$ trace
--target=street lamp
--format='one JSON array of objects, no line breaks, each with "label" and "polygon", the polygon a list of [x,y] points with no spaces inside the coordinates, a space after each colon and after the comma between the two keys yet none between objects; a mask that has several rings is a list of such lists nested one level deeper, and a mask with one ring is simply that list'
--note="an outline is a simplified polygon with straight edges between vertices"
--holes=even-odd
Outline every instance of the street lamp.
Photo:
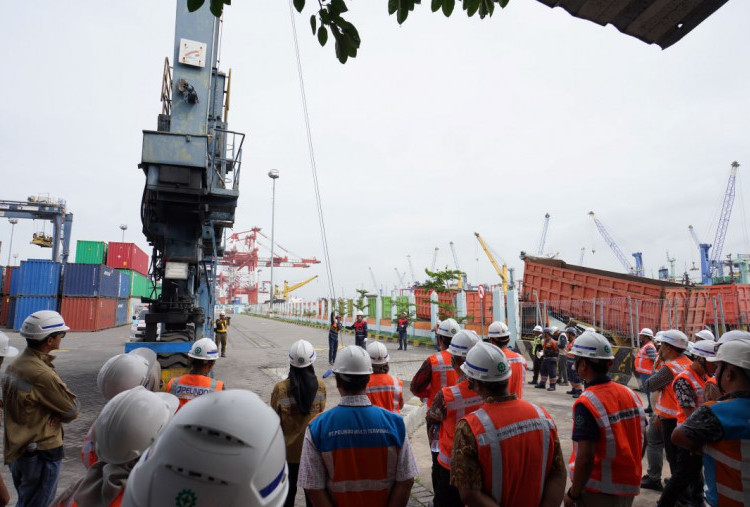
[{"label": "street lamp", "polygon": [[10,262],[12,251],[12,247],[14,231],[15,226],[18,222],[18,218],[9,218],[8,220],[12,227],[11,232],[9,249],[7,266],[10,266]]},{"label": "street lamp", "polygon": [[120,224],[119,227],[122,231],[122,241],[124,244],[124,239],[125,231],[126,231],[128,227],[127,224]]},{"label": "street lamp", "polygon": [[274,238],[275,226],[274,228],[275,220],[275,185],[276,181],[279,177],[279,171],[276,169],[271,169],[268,173],[269,178],[271,178],[273,183],[272,198],[272,213],[271,236],[271,255],[270,278],[270,286],[269,313],[273,313],[274,292],[273,277],[274,255]]}]

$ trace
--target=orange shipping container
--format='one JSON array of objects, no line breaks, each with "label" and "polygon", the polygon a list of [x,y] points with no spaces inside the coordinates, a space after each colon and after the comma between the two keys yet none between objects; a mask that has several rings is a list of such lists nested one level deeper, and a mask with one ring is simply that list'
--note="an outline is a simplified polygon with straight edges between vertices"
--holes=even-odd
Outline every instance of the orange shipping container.
[{"label": "orange shipping container", "polygon": [[60,312],[68,326],[74,331],[96,331],[116,326],[115,325],[117,299],[101,298],[83,298],[63,297]]}]

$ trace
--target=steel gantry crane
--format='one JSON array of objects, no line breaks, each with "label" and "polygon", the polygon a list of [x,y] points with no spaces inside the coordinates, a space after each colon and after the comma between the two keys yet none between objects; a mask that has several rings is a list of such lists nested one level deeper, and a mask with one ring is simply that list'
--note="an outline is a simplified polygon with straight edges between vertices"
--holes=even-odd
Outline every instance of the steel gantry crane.
[{"label": "steel gantry crane", "polygon": [[[69,247],[73,218],[73,214],[67,211],[65,200],[56,200],[42,196],[31,196],[25,201],[16,201],[0,200],[0,216],[13,219],[49,220],[53,225],[53,237],[51,243],[45,241],[43,246],[52,248],[51,260],[65,264],[69,256]],[[31,241],[35,244],[41,244],[41,241]]]},{"label": "steel gantry crane", "polygon": [[709,250],[712,245],[700,241],[692,225],[689,225],[688,229],[693,240],[699,249],[701,278],[701,284],[706,285],[712,284],[711,267],[709,256]]},{"label": "steel gantry crane", "polygon": [[495,258],[489,246],[482,238],[479,233],[475,232],[474,234],[488,258],[491,264],[502,281],[502,289],[504,294],[507,294],[508,284],[508,269],[505,263],[501,267]]},{"label": "steel gantry crane", "polygon": [[601,222],[596,217],[594,212],[590,211],[588,214],[593,220],[597,228],[607,244],[608,244],[618,259],[628,272],[630,274],[643,277],[644,273],[641,252],[636,252],[631,255],[635,258],[635,269],[630,263],[627,258],[618,246],[612,237]]},{"label": "steel gantry crane", "polygon": [[723,203],[711,254],[710,264],[711,268],[711,272],[713,276],[723,276],[723,265],[721,256],[731,214],[735,195],[735,187],[737,171],[740,165],[738,162],[734,161],[731,165],[730,176],[728,181]]},{"label": "steel gantry crane", "polygon": [[550,219],[551,215],[547,212],[544,217],[544,223],[537,251],[537,255],[541,256],[544,254],[544,250],[546,242],[546,238]]},{"label": "steel gantry crane", "polygon": [[[455,269],[460,272],[461,270],[458,260],[457,254],[455,248],[454,243],[451,241],[449,244],[452,254],[454,261]],[[458,278],[458,288],[459,290],[463,289],[465,282],[464,277],[465,279],[465,273],[461,272]]]}]

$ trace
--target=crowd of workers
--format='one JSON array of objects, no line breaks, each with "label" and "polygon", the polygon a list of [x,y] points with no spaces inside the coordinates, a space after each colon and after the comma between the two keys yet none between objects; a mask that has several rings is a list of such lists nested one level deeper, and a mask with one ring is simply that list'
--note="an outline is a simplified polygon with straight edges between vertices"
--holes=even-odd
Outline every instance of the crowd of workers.
[{"label": "crowd of workers", "polygon": [[[403,381],[389,373],[389,350],[383,342],[363,342],[340,349],[332,361],[340,404],[326,411],[326,386],[314,371],[316,353],[311,343],[300,339],[289,348],[289,376],[274,386],[270,406],[249,390],[229,389],[210,374],[220,352],[213,339],[200,339],[190,347],[191,372],[171,380],[161,393],[161,370],[154,352],[142,348],[110,358],[101,368],[96,383],[107,402],[84,439],[81,456],[87,474],[64,491],[56,493],[63,452],[63,424],[78,417],[78,400],[54,370],[52,355],[69,329],[56,311],[40,311],[25,319],[20,332],[28,347],[20,354],[0,332],[0,359],[17,356],[3,375],[4,453],[21,506],[293,505],[298,487],[303,490],[307,505],[406,505],[418,470],[401,413],[404,404]],[[427,404],[426,425],[433,457],[432,474],[435,506],[474,505],[610,506],[631,505],[641,488],[664,489],[657,505],[750,505],[750,332],[728,331],[717,341],[702,331],[692,343],[681,330],[643,331],[635,365],[643,391],[651,394],[646,410],[636,393],[608,377],[615,356],[609,339],[589,328],[578,336],[574,328],[565,329],[565,343],[549,328],[540,330],[542,355],[534,342],[534,384],[555,388],[561,363],[573,388],[573,449],[566,467],[555,422],[545,408],[523,399],[527,361],[509,347],[510,333],[504,322],[491,323],[486,341],[447,318],[436,329],[440,350],[426,359],[410,383],[410,390]],[[672,476],[661,486],[661,455],[667,456]],[[0,479],[0,505],[9,502],[9,492]],[[643,478],[641,463],[646,447],[649,467]],[[546,351],[567,351],[562,360]]]}]

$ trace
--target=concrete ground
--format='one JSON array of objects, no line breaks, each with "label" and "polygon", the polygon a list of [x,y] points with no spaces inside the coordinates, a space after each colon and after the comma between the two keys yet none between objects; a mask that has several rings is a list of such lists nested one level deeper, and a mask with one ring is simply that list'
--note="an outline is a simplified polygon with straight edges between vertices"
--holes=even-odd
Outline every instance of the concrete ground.
[{"label": "concrete ground", "polygon": [[[319,353],[314,367],[320,376],[328,369],[327,331],[272,320],[243,316],[233,316],[228,335],[228,357],[220,359],[215,369],[216,378],[225,381],[230,388],[249,389],[268,402],[275,383],[286,376],[288,369],[287,355],[289,346],[298,339],[308,339]],[[128,338],[129,326],[93,333],[69,333],[63,341],[62,348],[56,352],[55,365],[60,376],[79,397],[81,408],[80,418],[65,426],[65,453],[58,491],[62,490],[83,476],[84,469],[79,458],[83,436],[105,403],[96,385],[96,375],[102,364],[111,356],[121,352]],[[423,422],[424,408],[419,401],[408,396],[404,412],[420,474],[413,490],[410,506],[427,505],[433,496],[430,477],[431,459]],[[566,388],[553,392],[529,388],[525,394],[526,399],[545,407],[556,421],[565,458],[569,457],[572,448],[570,439],[572,398],[564,394]],[[435,351],[425,347],[411,347],[406,351],[398,351],[396,343],[388,343],[391,354],[391,371],[403,379],[407,394],[409,381],[427,356]],[[339,398],[333,376],[326,378],[328,408],[337,405]],[[634,505],[655,505],[658,495],[653,491],[643,490]],[[16,497],[8,467],[3,466],[2,476],[11,491],[11,505],[15,503]],[[8,332],[12,345],[22,349],[26,344],[17,333]],[[353,335],[342,335],[341,341],[348,345],[353,343]],[[301,493],[297,493],[297,505],[304,505]],[[665,462],[665,477],[669,467]]]}]

